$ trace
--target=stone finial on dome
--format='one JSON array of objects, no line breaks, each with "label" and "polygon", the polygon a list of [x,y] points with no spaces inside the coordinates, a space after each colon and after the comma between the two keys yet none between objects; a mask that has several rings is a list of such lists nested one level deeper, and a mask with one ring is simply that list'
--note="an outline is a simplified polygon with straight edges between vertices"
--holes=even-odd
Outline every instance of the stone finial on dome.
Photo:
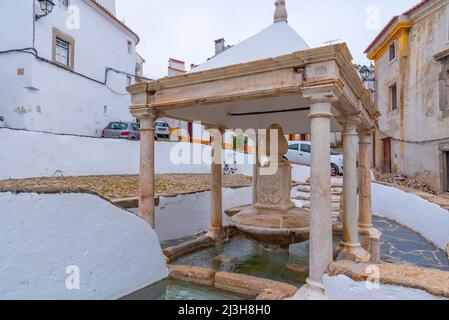
[{"label": "stone finial on dome", "polygon": [[288,14],[286,9],[285,0],[276,0],[275,4],[276,8],[276,10],[274,16],[274,23],[280,22],[284,22],[288,23]]}]

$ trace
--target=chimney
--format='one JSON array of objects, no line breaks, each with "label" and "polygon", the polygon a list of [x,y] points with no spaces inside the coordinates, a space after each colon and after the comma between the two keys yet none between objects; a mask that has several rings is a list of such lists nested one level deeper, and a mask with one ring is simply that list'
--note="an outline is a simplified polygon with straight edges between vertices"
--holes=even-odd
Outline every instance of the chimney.
[{"label": "chimney", "polygon": [[215,40],[215,55],[217,55],[225,51],[225,40],[224,38],[220,38],[222,39]]},{"label": "chimney", "polygon": [[185,73],[186,73],[185,64],[185,62],[183,61],[172,58],[170,58],[169,61],[168,71],[168,75],[169,77],[181,75]]}]

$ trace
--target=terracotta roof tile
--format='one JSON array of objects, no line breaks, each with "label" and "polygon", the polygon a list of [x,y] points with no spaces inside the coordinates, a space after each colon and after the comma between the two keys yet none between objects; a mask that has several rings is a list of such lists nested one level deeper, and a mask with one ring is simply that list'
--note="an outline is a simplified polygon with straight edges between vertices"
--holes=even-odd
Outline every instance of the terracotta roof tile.
[{"label": "terracotta roof tile", "polygon": [[[371,43],[365,51],[364,53],[368,53],[374,46],[384,35],[397,20],[399,16],[394,16],[390,21],[379,34]],[[432,0],[422,0],[422,1],[410,9],[403,13],[403,15],[408,15],[414,13],[414,12],[422,7]]]}]

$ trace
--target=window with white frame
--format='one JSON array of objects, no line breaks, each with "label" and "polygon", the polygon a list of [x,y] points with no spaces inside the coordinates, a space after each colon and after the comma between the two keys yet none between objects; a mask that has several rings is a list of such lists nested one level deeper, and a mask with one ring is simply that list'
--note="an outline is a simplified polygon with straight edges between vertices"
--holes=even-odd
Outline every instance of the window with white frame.
[{"label": "window with white frame", "polygon": [[52,48],[53,60],[54,62],[69,69],[74,70],[75,56],[75,40],[72,36],[61,31],[56,28],[53,28],[53,50]]},{"label": "window with white frame", "polygon": [[55,62],[69,67],[70,65],[70,43],[63,40],[57,37],[56,39],[55,50]]},{"label": "window with white frame", "polygon": [[129,55],[130,54],[132,53],[133,45],[132,47],[132,42],[128,40],[127,43],[127,47]]}]

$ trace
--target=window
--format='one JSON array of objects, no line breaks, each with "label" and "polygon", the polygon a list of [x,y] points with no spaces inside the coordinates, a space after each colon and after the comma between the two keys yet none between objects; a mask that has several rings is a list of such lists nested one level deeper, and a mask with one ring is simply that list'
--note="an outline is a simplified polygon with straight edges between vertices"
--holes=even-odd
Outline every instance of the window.
[{"label": "window", "polygon": [[301,144],[301,151],[307,153],[311,153],[311,145],[303,144]]},{"label": "window", "polygon": [[396,56],[396,42],[393,42],[389,47],[389,60],[390,62],[394,60],[395,60]]},{"label": "window", "polygon": [[70,66],[70,44],[67,42],[58,38],[56,38],[55,59],[56,62],[62,64],[66,66]]},{"label": "window", "polygon": [[125,123],[113,122],[106,127],[106,129],[115,130],[127,130],[128,128],[128,124]]},{"label": "window", "polygon": [[140,125],[136,123],[134,123],[133,122],[132,127],[134,131],[139,131],[140,129]]},{"label": "window", "polygon": [[155,125],[156,127],[169,128],[169,124],[165,122],[156,122]]},{"label": "window", "polygon": [[298,151],[299,149],[299,144],[291,144],[293,145],[289,145],[289,150],[293,150]]},{"label": "window", "polygon": [[128,75],[127,78],[127,86],[130,86],[132,83],[132,77]]},{"label": "window", "polygon": [[58,64],[69,69],[74,70],[74,46],[75,42],[73,38],[69,35],[62,32],[55,28],[53,28],[53,61]]},{"label": "window", "polygon": [[395,84],[390,87],[390,110],[393,111],[397,110],[398,109],[397,92],[397,84]]},{"label": "window", "polygon": [[132,52],[132,42],[128,40],[127,43],[128,53],[131,54]]}]

